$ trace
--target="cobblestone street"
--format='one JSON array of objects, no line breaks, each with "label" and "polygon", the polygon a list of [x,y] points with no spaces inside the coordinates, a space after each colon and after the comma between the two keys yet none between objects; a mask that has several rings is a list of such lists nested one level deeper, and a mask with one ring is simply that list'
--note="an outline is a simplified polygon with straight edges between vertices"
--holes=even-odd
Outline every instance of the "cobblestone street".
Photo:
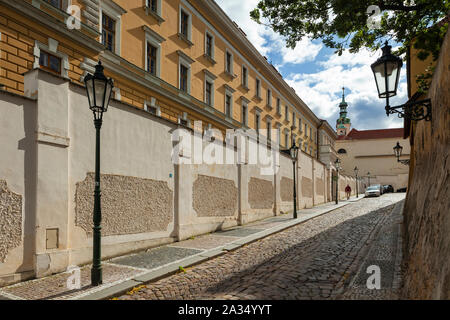
[{"label": "cobblestone street", "polygon": [[[401,208],[404,194],[386,194],[381,197],[363,199],[275,234],[173,275],[155,282],[140,286],[115,299],[123,300],[138,299],[372,299],[395,299],[400,277],[399,266],[400,249],[398,244],[400,239]],[[367,290],[366,281],[369,276],[366,272],[367,265],[378,265],[381,270],[381,290]]]}]

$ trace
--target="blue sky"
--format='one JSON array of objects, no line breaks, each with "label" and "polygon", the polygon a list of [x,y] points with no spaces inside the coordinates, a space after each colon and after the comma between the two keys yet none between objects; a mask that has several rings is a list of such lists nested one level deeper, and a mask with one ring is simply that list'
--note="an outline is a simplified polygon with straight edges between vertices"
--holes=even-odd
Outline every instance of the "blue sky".
[{"label": "blue sky", "polygon": [[[369,52],[364,50],[357,54],[351,54],[346,52],[341,56],[335,55],[331,49],[327,48],[318,40],[303,39],[299,42],[294,50],[286,48],[284,40],[270,29],[256,23],[250,19],[249,12],[256,7],[258,0],[216,0],[220,7],[240,26],[254,46],[280,71],[286,82],[294,88],[300,97],[315,113],[319,118],[326,119],[334,129],[339,112],[338,105],[342,98],[342,87],[346,87],[346,100],[349,104],[348,115],[352,123],[352,127],[361,130],[391,128],[398,128],[403,126],[403,120],[394,115],[386,116],[384,109],[385,101],[378,98],[375,82],[370,66],[381,54],[380,52]],[[391,105],[398,105],[407,102],[406,70],[404,65],[401,74],[398,95],[391,101]]]}]

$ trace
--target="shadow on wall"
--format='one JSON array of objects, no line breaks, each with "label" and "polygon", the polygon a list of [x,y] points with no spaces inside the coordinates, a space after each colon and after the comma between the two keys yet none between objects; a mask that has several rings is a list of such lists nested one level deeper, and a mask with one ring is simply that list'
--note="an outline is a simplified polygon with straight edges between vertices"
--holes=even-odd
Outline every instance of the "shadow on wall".
[{"label": "shadow on wall", "polygon": [[[206,290],[204,295],[233,292],[238,284],[242,295],[250,295],[252,299],[294,299],[309,298],[306,296],[302,296],[299,290],[299,285],[307,289],[309,283],[317,284],[317,278],[334,279],[333,283],[343,280],[342,273],[334,270],[347,269],[350,264],[348,258],[361,253],[357,252],[362,249],[373,228],[382,219],[384,210],[391,209],[396,205],[389,205],[362,216],[345,221],[323,232],[317,233],[308,238],[298,229],[293,228],[286,231],[295,235],[280,239],[272,238],[271,241],[278,241],[279,245],[271,246],[270,250],[274,250],[275,246],[278,254],[269,259],[264,260],[255,266],[250,266],[230,277],[222,280]],[[382,289],[389,289],[393,281],[392,265],[380,264],[382,278]],[[338,246],[337,244],[348,242],[350,234],[351,241],[359,245]],[[199,285],[197,291],[201,292],[209,284],[206,278],[203,284]],[[344,279],[346,285],[351,282],[354,273]],[[315,220],[310,220],[301,226],[306,228]],[[242,260],[238,258],[240,264],[234,267],[239,270],[242,266]],[[319,265],[315,262],[319,260],[327,262]],[[295,243],[302,237],[306,238],[299,243]],[[299,292],[299,295],[292,295],[293,292]],[[264,245],[260,245],[260,249],[264,250]],[[243,256],[248,254],[241,250]],[[256,257],[248,262],[253,263]],[[238,251],[235,255],[241,255]],[[284,248],[291,246],[288,250]]]},{"label": "shadow on wall", "polygon": [[36,172],[37,168],[36,137],[36,129],[37,118],[36,105],[20,104],[23,109],[24,119],[24,126],[25,136],[22,140],[18,141],[18,150],[24,151],[24,191],[23,224],[23,258],[22,264],[16,271],[20,273],[30,272],[34,272],[33,259],[35,252],[36,208]]}]

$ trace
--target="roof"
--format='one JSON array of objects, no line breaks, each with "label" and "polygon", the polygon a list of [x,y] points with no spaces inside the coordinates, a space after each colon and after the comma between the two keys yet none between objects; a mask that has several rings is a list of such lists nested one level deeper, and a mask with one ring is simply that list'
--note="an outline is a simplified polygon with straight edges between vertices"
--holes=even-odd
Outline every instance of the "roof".
[{"label": "roof", "polygon": [[347,136],[339,136],[337,140],[349,140],[370,139],[374,139],[397,138],[403,138],[403,134],[404,130],[403,128],[396,128],[392,129],[387,129],[369,130],[365,130],[359,131],[353,128]]}]

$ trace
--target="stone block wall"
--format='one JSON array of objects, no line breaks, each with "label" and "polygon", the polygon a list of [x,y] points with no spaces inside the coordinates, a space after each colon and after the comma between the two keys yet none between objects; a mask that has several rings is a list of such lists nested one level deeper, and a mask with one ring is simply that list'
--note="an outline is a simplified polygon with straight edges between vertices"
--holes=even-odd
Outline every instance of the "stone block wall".
[{"label": "stone block wall", "polygon": [[450,299],[450,89],[450,34],[447,32],[428,94],[432,102],[432,122],[419,121],[414,128],[410,178],[411,179],[404,209],[404,258],[405,272],[403,294],[404,298],[413,299]]}]

